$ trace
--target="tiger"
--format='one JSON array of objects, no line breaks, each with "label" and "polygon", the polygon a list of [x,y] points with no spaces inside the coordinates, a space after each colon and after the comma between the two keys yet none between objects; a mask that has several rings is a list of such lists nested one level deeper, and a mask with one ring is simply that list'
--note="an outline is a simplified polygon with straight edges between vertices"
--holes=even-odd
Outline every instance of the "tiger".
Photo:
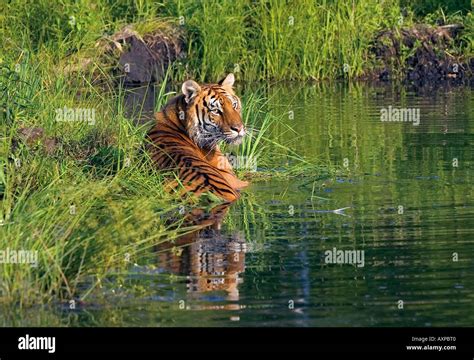
[{"label": "tiger", "polygon": [[[184,226],[189,227],[197,227],[197,230],[185,233],[171,242],[166,242],[156,245],[154,249],[157,255],[158,266],[172,274],[188,276],[187,289],[189,293],[205,293],[217,291],[225,291],[227,300],[235,302],[239,300],[239,286],[243,281],[241,274],[245,272],[245,257],[247,249],[245,237],[242,232],[235,232],[228,234],[221,232],[221,225],[228,211],[231,204],[225,202],[209,210],[193,208],[184,218]],[[239,304],[226,304],[224,308],[228,310],[239,309]]]},{"label": "tiger", "polygon": [[147,149],[153,162],[162,170],[172,170],[177,173],[179,181],[174,181],[167,185],[173,190],[181,182],[185,192],[190,192],[198,196],[206,192],[210,192],[227,202],[233,202],[240,197],[240,190],[248,186],[249,182],[238,179],[227,157],[223,155],[219,147],[219,143],[224,142],[228,144],[240,144],[247,133],[241,117],[241,102],[234,92],[233,87],[236,77],[231,73],[215,84],[206,84],[200,85],[193,80],[186,80],[181,87],[182,93],[172,98],[155,116],[155,124],[147,133]]}]

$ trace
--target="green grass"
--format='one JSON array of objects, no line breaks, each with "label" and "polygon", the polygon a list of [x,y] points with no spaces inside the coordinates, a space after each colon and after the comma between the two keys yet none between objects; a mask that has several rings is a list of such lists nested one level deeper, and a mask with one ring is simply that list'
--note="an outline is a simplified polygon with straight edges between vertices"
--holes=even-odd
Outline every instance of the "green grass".
[{"label": "green grass", "polygon": [[[135,23],[139,33],[145,33],[163,24],[179,26],[184,30],[188,58],[174,65],[157,92],[157,107],[161,106],[170,95],[165,90],[167,82],[175,84],[191,77],[201,81],[215,81],[228,72],[235,72],[239,80],[256,81],[350,78],[360,76],[371,70],[370,43],[377,30],[399,26],[401,11],[397,0],[331,1],[327,0],[269,1],[205,1],[177,0],[158,2],[122,0],[64,1],[53,6],[46,0],[31,1],[17,0],[2,4],[0,17],[0,156],[0,249],[35,250],[39,255],[37,268],[22,264],[0,263],[0,302],[28,305],[85,296],[90,289],[80,289],[85,279],[92,278],[87,284],[93,289],[109,271],[125,269],[146,250],[160,242],[174,239],[181,230],[179,221],[169,224],[167,215],[186,201],[163,191],[163,175],[155,171],[141,149],[145,129],[135,126],[124,115],[123,92],[107,86],[110,82],[95,83],[96,74],[108,75],[108,69],[94,58],[93,71],[66,71],[65,67],[94,52],[96,41],[104,35],[110,35],[129,23]],[[277,140],[282,133],[295,132],[294,141],[298,139],[297,131],[281,122],[280,116],[268,111],[272,97],[263,91],[247,94],[243,97],[245,122],[251,133],[240,148],[228,150],[242,157],[255,160],[262,171],[249,175],[253,177],[300,176],[331,176],[338,168],[322,166],[319,159],[307,160],[292,150],[294,144]],[[96,115],[95,124],[79,121],[57,122],[55,110],[65,108],[93,109]],[[19,140],[20,128],[42,128],[45,137],[56,144],[49,150],[43,139],[26,144]],[[246,200],[245,225],[257,221],[256,214],[265,214],[250,199]],[[472,38],[465,37],[462,49],[472,51]],[[465,18],[472,32],[472,17],[470,13]],[[412,20],[409,14],[402,24],[409,24]]]},{"label": "green grass", "polygon": [[[137,30],[142,35],[159,28],[175,26],[183,32],[187,58],[174,65],[172,79],[180,82],[190,77],[202,81],[214,81],[230,71],[236,73],[239,79],[248,81],[328,79],[344,78],[349,79],[370,75],[377,65],[370,50],[372,42],[378,31],[412,26],[415,21],[431,22],[434,14],[441,12],[450,19],[466,24],[463,42],[471,45],[460,48],[468,55],[472,55],[472,12],[466,11],[469,7],[463,5],[458,13],[452,2],[445,6],[438,1],[432,1],[424,7],[417,2],[393,0],[338,1],[324,0],[264,0],[260,1],[244,0],[209,0],[197,2],[193,0],[165,0],[161,2],[121,0],[79,1],[65,1],[51,7],[47,0],[38,0],[33,4],[25,0],[15,0],[5,5],[5,10],[0,17],[0,30],[3,52],[0,56],[0,61],[7,59],[13,51],[19,60],[18,50],[38,52],[48,49],[53,57],[71,60],[86,57],[96,50],[95,43],[100,37],[111,34],[130,23],[134,23]],[[414,13],[421,15],[425,18],[414,18]]]},{"label": "green grass", "polygon": [[449,49],[450,55],[455,55],[466,58],[466,59],[474,57],[474,16],[471,11],[464,15],[461,11],[451,12],[446,12],[441,8],[436,11],[430,13],[423,18],[424,22],[433,25],[442,24],[440,25],[453,24],[461,24],[464,28],[462,33],[453,43],[451,49]]},{"label": "green grass", "polygon": [[[143,141],[144,129],[135,127],[123,114],[123,95],[120,91],[106,93],[88,83],[87,79],[66,77],[55,70],[55,63],[44,52],[28,55],[16,72],[14,66],[2,68],[0,75],[2,118],[2,148],[0,168],[1,195],[0,214],[3,224],[0,228],[0,249],[26,250],[38,253],[38,264],[36,268],[25,264],[1,263],[1,302],[23,304],[42,303],[58,299],[71,299],[79,295],[77,288],[85,278],[92,277],[91,287],[111,269],[126,268],[139,254],[160,242],[174,239],[178,234],[179,219],[170,224],[165,215],[177,210],[182,201],[163,190],[163,175],[154,171],[146,156],[139,151]],[[82,121],[56,122],[56,109],[65,107],[73,108],[93,108],[96,113],[95,125]],[[43,128],[45,138],[55,139],[57,145],[51,150],[46,149],[44,138],[26,142],[20,139],[20,128]]]},{"label": "green grass", "polygon": [[240,77],[249,81],[261,80],[330,79],[345,77],[350,78],[360,76],[371,70],[369,47],[375,33],[383,28],[396,26],[401,14],[397,1],[345,1],[307,0],[291,1],[270,0],[266,1],[207,1],[197,4],[192,1],[178,1],[178,8],[168,15],[184,17],[190,40],[188,48],[189,60],[188,73],[202,80],[213,79],[225,72],[240,72]]},{"label": "green grass", "polygon": [[[111,272],[126,271],[132,263],[161,242],[172,240],[187,229],[180,227],[182,218],[175,213],[187,200],[165,192],[163,175],[155,170],[146,155],[141,150],[144,139],[145,128],[133,125],[133,121],[124,116],[123,91],[93,85],[89,73],[66,73],[57,69],[67,51],[66,47],[48,46],[35,50],[18,49],[4,54],[0,75],[1,111],[0,218],[0,249],[25,250],[39,254],[36,268],[26,264],[0,263],[0,302],[6,304],[30,305],[84,298]],[[242,156],[255,157],[268,167],[272,166],[269,156],[281,151],[282,155],[291,151],[288,146],[271,141],[271,129],[279,119],[268,114],[265,108],[264,94],[255,93],[244,98],[246,124],[255,130],[240,150]],[[91,109],[95,110],[95,122],[79,121],[57,121],[57,109]],[[32,141],[22,140],[20,134],[24,128],[42,129],[43,137]],[[172,93],[166,93],[164,82],[157,91],[157,106],[163,105]],[[46,138],[56,144],[51,149],[45,145]]]},{"label": "green grass", "polygon": [[[145,129],[135,125],[123,115],[123,92],[119,90],[106,93],[89,84],[80,77],[72,78],[51,70],[55,64],[44,57],[41,63],[33,53],[18,71],[4,67],[1,74],[1,85],[6,90],[3,95],[2,137],[3,141],[0,177],[2,185],[0,209],[1,228],[0,249],[26,250],[35,252],[39,255],[37,268],[22,264],[0,263],[2,276],[0,301],[6,304],[17,303],[22,305],[83,298],[112,271],[124,271],[152,247],[164,241],[173,240],[186,229],[179,227],[182,218],[174,216],[174,222],[168,221],[186,201],[163,191],[163,175],[154,170],[147,156],[141,152]],[[266,111],[267,102],[259,91],[244,97],[244,115],[247,126],[254,130],[236,154],[255,159],[269,171],[275,164],[269,157],[290,155],[303,164],[289,146],[271,140],[271,130],[280,120]],[[56,109],[65,107],[73,108],[95,108],[96,114],[95,124],[77,121],[56,122]],[[56,146],[50,151],[45,147],[44,138],[31,142],[19,140],[21,128],[42,128],[45,138],[56,138]],[[157,103],[162,104],[173,93],[166,93],[162,85],[157,94]],[[252,211],[246,211],[247,216],[255,216]],[[83,289],[86,278],[88,288]]]},{"label": "green grass", "polygon": [[444,12],[450,14],[460,12],[467,13],[472,10],[472,5],[471,0],[425,0],[421,1],[417,0],[400,0],[400,5],[403,7],[408,7],[412,9],[417,16],[425,16],[434,13],[440,9]]}]

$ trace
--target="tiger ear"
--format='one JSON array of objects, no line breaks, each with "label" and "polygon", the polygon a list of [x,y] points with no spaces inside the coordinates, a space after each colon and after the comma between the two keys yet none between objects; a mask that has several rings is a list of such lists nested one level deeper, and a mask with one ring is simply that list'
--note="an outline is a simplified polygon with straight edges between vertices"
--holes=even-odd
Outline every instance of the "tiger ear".
[{"label": "tiger ear", "polygon": [[235,81],[235,77],[233,73],[229,73],[227,76],[218,82],[218,85],[227,86],[233,86],[233,85]]},{"label": "tiger ear", "polygon": [[191,80],[188,80],[183,83],[182,87],[182,91],[185,96],[185,100],[187,104],[188,103],[201,91],[201,87],[195,81]]}]

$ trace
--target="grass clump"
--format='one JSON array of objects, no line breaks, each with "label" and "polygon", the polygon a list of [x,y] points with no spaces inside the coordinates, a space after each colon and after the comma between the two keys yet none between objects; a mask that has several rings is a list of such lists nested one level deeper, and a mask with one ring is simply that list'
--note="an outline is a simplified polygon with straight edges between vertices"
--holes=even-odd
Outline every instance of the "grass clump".
[{"label": "grass clump", "polygon": [[[171,225],[167,216],[185,201],[164,191],[162,174],[156,172],[140,149],[146,129],[134,126],[124,115],[123,93],[119,90],[96,85],[95,75],[109,72],[104,64],[97,63],[92,71],[65,71],[66,66],[94,52],[98,40],[107,38],[130,23],[142,38],[155,31],[177,26],[184,33],[187,58],[172,65],[158,93],[156,104],[165,104],[168,83],[179,83],[188,78],[214,82],[228,72],[235,72],[241,81],[352,78],[371,72],[370,44],[376,33],[385,28],[399,28],[413,22],[409,11],[404,17],[397,0],[340,1],[314,0],[284,1],[211,1],[172,0],[160,2],[119,0],[79,1],[64,1],[53,6],[46,0],[35,1],[17,0],[6,3],[0,18],[0,112],[0,249],[26,250],[38,253],[36,266],[4,262],[0,264],[0,302],[27,304],[72,299],[89,291],[79,291],[86,278],[92,277],[91,288],[112,269],[125,268],[140,253],[160,242],[177,238],[179,215]],[[329,176],[337,170],[321,167],[318,159],[309,161],[293,151],[293,143],[279,141],[283,134],[294,133],[292,141],[298,141],[298,133],[268,108],[272,98],[264,91],[243,96],[244,120],[251,133],[241,147],[223,149],[246,159],[260,171],[251,173],[286,177],[308,175]],[[58,119],[58,112],[86,110],[88,118]],[[460,51],[472,51],[472,37],[464,36]],[[464,16],[467,32],[472,32],[472,16]],[[248,173],[246,166],[236,170]]]},{"label": "grass clump", "polygon": [[[144,251],[161,242],[178,237],[179,218],[173,223],[169,223],[167,214],[174,211],[184,201],[164,192],[163,175],[154,171],[145,154],[140,152],[145,129],[134,126],[123,114],[123,95],[119,91],[104,93],[79,75],[75,79],[54,71],[56,62],[49,52],[26,53],[20,50],[16,53],[12,52],[9,63],[3,66],[0,73],[1,138],[2,142],[0,164],[0,251],[26,251],[37,256],[35,266],[8,260],[0,263],[0,302],[26,305],[62,300],[71,300],[84,293],[84,280],[90,278],[87,286],[95,286],[102,276],[112,269],[126,268]],[[87,118],[58,118],[58,111],[65,108],[74,111],[78,109],[92,110]]]},{"label": "grass clump", "polygon": [[192,1],[177,1],[180,6],[171,7],[173,16],[182,16],[189,35],[188,55],[190,60],[186,70],[202,80],[212,79],[224,72],[241,72],[241,77],[246,80],[331,79],[345,77],[356,77],[370,71],[370,44],[376,32],[386,27],[394,27],[402,14],[397,1],[341,1],[335,2],[323,0],[283,1],[279,0],[259,1],[207,1],[196,4]]},{"label": "grass clump", "polygon": [[[456,7],[456,2],[445,3],[434,0],[425,5],[412,1],[389,0],[385,1],[273,0],[260,1],[244,0],[211,0],[198,2],[191,0],[165,0],[160,2],[120,0],[116,1],[102,0],[93,3],[65,1],[52,8],[46,0],[40,0],[32,4],[24,0],[16,0],[8,3],[0,21],[0,27],[2,47],[7,51],[19,48],[35,52],[51,49],[54,56],[64,56],[72,62],[86,58],[94,63],[96,72],[107,72],[109,63],[103,64],[92,57],[97,40],[110,37],[129,24],[144,38],[158,31],[166,38],[168,33],[176,33],[186,50],[186,59],[180,59],[173,64],[172,80],[181,81],[191,77],[201,81],[211,82],[229,72],[233,72],[245,81],[264,81],[352,78],[369,77],[378,65],[373,50],[373,42],[381,31],[399,32],[403,29],[412,28],[416,22],[429,22],[441,12],[446,20],[460,22],[464,25],[460,47],[455,43],[451,46],[467,55],[472,54],[472,13],[466,1]],[[166,57],[165,52],[159,54]]]},{"label": "grass clump", "polygon": [[[4,262],[0,263],[0,303],[27,305],[84,298],[111,271],[123,271],[152,247],[162,242],[172,240],[187,229],[180,227],[183,218],[178,211],[187,201],[164,191],[163,174],[156,172],[141,148],[146,129],[134,125],[124,114],[124,93],[119,89],[104,89],[93,84],[90,77],[80,72],[66,73],[55,70],[67,55],[67,47],[50,46],[45,42],[36,49],[19,47],[3,55],[0,79],[1,137],[2,141],[0,165],[0,249],[37,253],[36,267],[24,263]],[[278,119],[265,114],[265,103],[258,93],[245,98],[246,120],[248,126],[256,130],[241,150],[243,156],[256,157],[260,163],[270,165],[271,143],[269,130]],[[162,85],[156,99],[157,104],[163,104],[171,94]],[[69,117],[65,115],[78,110],[87,110],[85,117]],[[17,38],[20,44],[26,37]]]}]

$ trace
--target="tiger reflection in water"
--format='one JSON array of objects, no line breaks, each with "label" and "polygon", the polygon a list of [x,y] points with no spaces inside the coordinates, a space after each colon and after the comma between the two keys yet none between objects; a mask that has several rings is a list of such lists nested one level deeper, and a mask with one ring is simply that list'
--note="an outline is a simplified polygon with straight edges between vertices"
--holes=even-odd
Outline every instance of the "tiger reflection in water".
[{"label": "tiger reflection in water", "polygon": [[[228,210],[228,203],[213,208],[208,214],[200,209],[195,209],[187,215],[186,224],[199,225],[200,229],[182,236],[173,242],[162,245],[157,249],[159,265],[165,270],[178,275],[187,275],[189,280],[187,287],[189,293],[198,294],[217,291],[226,291],[226,300],[234,302],[239,301],[239,285],[244,280],[238,276],[245,270],[245,259],[246,245],[244,236],[240,233],[226,234],[221,233],[221,223]],[[229,310],[236,310],[242,308],[237,304],[228,304],[220,307]]]}]

